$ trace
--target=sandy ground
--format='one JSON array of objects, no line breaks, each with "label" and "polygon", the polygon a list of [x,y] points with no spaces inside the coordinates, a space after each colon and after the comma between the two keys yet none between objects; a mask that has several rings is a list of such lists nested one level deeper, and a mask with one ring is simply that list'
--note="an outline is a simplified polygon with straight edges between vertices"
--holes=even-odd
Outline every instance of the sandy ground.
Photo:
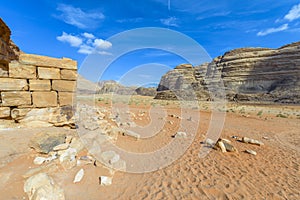
[{"label": "sandy ground", "polygon": [[[193,109],[188,112],[192,120],[185,118],[181,119],[169,115],[182,116],[182,111],[177,105],[164,101],[167,115],[163,118],[155,115],[161,122],[162,118],[166,123],[155,136],[137,141],[124,136],[119,136],[116,145],[127,151],[143,153],[161,149],[173,140],[185,140],[171,137],[178,131],[195,132],[195,137],[185,153],[168,166],[150,173],[135,173],[117,172],[114,176],[112,186],[100,186],[98,176],[109,174],[109,170],[104,167],[96,167],[92,165],[87,165],[69,170],[58,168],[48,170],[49,175],[64,189],[66,199],[75,200],[88,199],[92,200],[103,199],[296,199],[300,199],[300,131],[299,106],[242,105],[228,104],[224,127],[220,137],[231,140],[233,145],[238,149],[238,153],[232,152],[223,153],[213,149],[204,157],[199,158],[199,152],[208,149],[202,143],[206,137],[212,113],[207,108],[209,104],[202,105],[201,112]],[[38,167],[33,164],[33,160],[38,154],[28,147],[28,142],[34,133],[42,131],[48,132],[57,131],[67,132],[76,135],[76,131],[61,128],[25,129],[16,128],[8,129],[2,128],[0,132],[0,199],[29,199],[23,191],[23,186],[26,179],[22,176],[30,169]],[[147,98],[143,98],[136,102],[131,103],[129,110],[139,116],[135,120],[136,124],[144,126],[150,123],[149,108],[155,104]],[[245,136],[265,142],[263,146],[259,146],[238,142],[230,136]],[[80,168],[85,169],[85,175],[82,181],[76,184],[72,183],[74,176]],[[110,103],[105,100],[97,101],[97,106],[109,108]],[[256,156],[245,153],[245,149],[251,149],[257,152]],[[198,128],[192,121],[200,116],[200,121]],[[182,128],[180,124],[182,120],[187,126]],[[178,146],[177,150],[182,147]]]}]

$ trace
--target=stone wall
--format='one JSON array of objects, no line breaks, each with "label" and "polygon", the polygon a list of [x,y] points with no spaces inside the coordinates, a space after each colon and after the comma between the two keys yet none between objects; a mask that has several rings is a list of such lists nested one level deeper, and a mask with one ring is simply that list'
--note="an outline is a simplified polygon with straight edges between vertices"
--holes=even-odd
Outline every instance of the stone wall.
[{"label": "stone wall", "polygon": [[[43,56],[28,54],[20,54],[19,60],[10,61],[7,70],[2,70],[0,77],[0,118],[13,119],[17,121],[23,120],[28,112],[35,110],[39,119],[38,113],[44,113],[43,110],[49,113],[56,111],[57,113],[60,108],[66,106],[72,106],[73,102],[73,96],[76,89],[77,69],[77,63],[73,60],[65,58],[60,59]],[[34,120],[34,116],[30,117]]]}]

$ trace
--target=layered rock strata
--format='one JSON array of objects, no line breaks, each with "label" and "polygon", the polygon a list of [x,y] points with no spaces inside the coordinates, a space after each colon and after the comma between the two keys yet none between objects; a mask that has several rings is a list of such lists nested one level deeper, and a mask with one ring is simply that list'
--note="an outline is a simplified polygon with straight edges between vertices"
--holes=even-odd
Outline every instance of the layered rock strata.
[{"label": "layered rock strata", "polygon": [[234,50],[227,52],[222,56],[215,58],[211,63],[198,67],[194,67],[186,65],[181,65],[170,71],[162,77],[156,98],[161,99],[179,99],[169,94],[178,94],[179,96],[188,91],[193,91],[199,100],[206,100],[213,99],[209,94],[208,88],[218,89],[223,81],[226,96],[228,100],[233,101],[271,102],[288,103],[300,103],[300,42],[296,42],[276,49],[258,48],[243,48]]}]

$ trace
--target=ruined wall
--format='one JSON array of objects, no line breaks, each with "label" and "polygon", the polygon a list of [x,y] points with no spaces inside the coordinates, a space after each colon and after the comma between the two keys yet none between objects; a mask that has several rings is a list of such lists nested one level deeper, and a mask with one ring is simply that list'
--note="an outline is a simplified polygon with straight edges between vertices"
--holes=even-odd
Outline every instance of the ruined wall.
[{"label": "ruined wall", "polygon": [[[42,117],[37,113],[43,113],[43,115],[47,115],[47,113],[42,112],[43,108],[47,108],[48,113],[58,112],[58,108],[65,106],[72,106],[73,100],[73,95],[76,88],[77,68],[77,62],[67,58],[59,59],[43,56],[27,54],[21,54],[18,61],[11,61],[8,65],[8,70],[3,72],[0,76],[0,98],[1,102],[0,106],[0,118],[10,118],[19,121],[23,119],[28,112],[35,110],[38,116],[35,117]],[[34,116],[31,117],[33,120]]]},{"label": "ruined wall", "polygon": [[77,62],[73,60],[66,58],[61,59],[44,56],[29,54],[18,52],[18,48],[10,41],[10,30],[0,18],[0,36],[1,40],[0,63],[0,119],[14,120],[16,122],[22,122],[26,123],[37,122],[41,125],[45,124],[62,125],[69,124],[73,114],[72,110],[74,91],[76,90],[77,68]]}]

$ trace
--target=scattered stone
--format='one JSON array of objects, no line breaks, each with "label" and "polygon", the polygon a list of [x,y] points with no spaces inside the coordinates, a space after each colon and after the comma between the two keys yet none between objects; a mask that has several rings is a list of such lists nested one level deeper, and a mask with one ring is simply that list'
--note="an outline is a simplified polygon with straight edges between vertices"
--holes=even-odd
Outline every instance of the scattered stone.
[{"label": "scattered stone", "polygon": [[49,152],[53,150],[54,147],[65,142],[65,138],[66,134],[58,133],[46,133],[43,132],[36,134],[30,142],[30,147],[35,149],[37,152],[42,153],[48,154]]},{"label": "scattered stone", "polygon": [[39,165],[40,165],[46,161],[46,158],[42,157],[36,157],[33,162],[34,164]]},{"label": "scattered stone", "polygon": [[269,140],[270,138],[266,136],[261,137],[266,140]]},{"label": "scattered stone", "polygon": [[246,153],[251,154],[255,156],[258,154],[253,150],[245,150]]},{"label": "scattered stone", "polygon": [[217,147],[219,147],[223,153],[227,152],[226,148],[223,142],[222,141],[218,141],[217,143]]},{"label": "scattered stone", "polygon": [[185,132],[178,132],[173,136],[176,138],[186,138],[187,137],[187,133]]},{"label": "scattered stone", "polygon": [[238,136],[231,136],[231,138],[236,139],[238,139]]},{"label": "scattered stone", "polygon": [[71,144],[68,146],[71,148],[76,149],[77,152],[79,152],[83,150],[84,148],[84,146],[80,138],[73,138]]},{"label": "scattered stone", "polygon": [[204,143],[212,147],[215,146],[216,142],[209,138],[207,138]]},{"label": "scattered stone", "polygon": [[67,135],[65,139],[65,143],[68,144],[70,144],[72,142],[73,136],[71,135]]},{"label": "scattered stone", "polygon": [[60,144],[54,147],[53,150],[54,151],[59,151],[68,149],[69,145],[68,143],[62,143],[64,144]]},{"label": "scattered stone", "polygon": [[84,175],[84,170],[82,169],[80,169],[75,176],[73,183],[76,183],[81,181]]},{"label": "scattered stone", "polygon": [[122,134],[125,136],[129,136],[135,138],[136,140],[140,139],[140,135],[139,134],[129,130],[127,130]]},{"label": "scattered stone", "polygon": [[120,159],[120,158],[119,154],[115,153],[115,151],[105,151],[107,152],[103,152],[101,155],[101,159],[102,158],[104,162],[111,164],[113,164],[119,161]]},{"label": "scattered stone", "polygon": [[76,149],[70,148],[66,150],[60,155],[59,160],[62,166],[66,169],[70,169],[76,166],[77,162],[76,160],[76,156],[77,152]]},{"label": "scattered stone", "polygon": [[219,138],[215,146],[215,148],[217,148],[222,149],[220,150],[224,153],[227,152],[237,152],[237,149],[232,145],[230,140],[222,138]]},{"label": "scattered stone", "polygon": [[27,179],[24,185],[24,192],[28,194],[29,200],[65,200],[63,189],[62,189],[57,185],[56,185],[51,177],[50,177],[45,173],[39,173]]},{"label": "scattered stone", "polygon": [[169,121],[169,124],[173,125],[174,124],[173,121]]},{"label": "scattered stone", "polygon": [[91,119],[85,120],[83,122],[83,127],[88,130],[92,131],[96,130],[100,128],[100,126],[97,120],[98,119],[94,119],[90,118]]},{"label": "scattered stone", "polygon": [[259,145],[264,145],[262,142],[257,140],[245,137],[243,137],[242,140],[242,142],[256,145],[261,146]]},{"label": "scattered stone", "polygon": [[107,186],[112,184],[112,178],[110,177],[104,176],[100,176],[99,179],[99,184],[103,186]]}]

